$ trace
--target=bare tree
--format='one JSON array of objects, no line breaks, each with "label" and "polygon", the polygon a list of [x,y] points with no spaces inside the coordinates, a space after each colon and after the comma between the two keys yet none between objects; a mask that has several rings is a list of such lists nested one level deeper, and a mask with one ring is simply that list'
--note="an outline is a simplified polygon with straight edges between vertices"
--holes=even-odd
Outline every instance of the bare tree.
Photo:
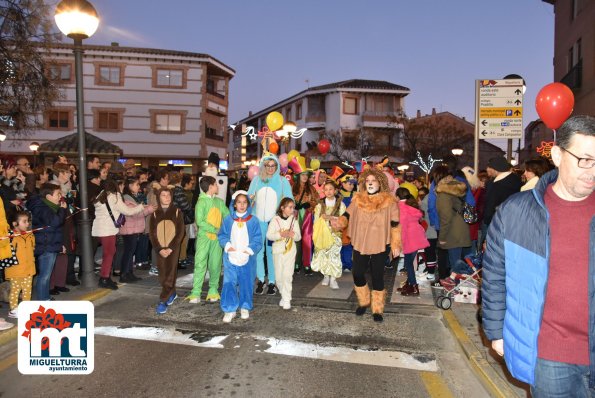
[{"label": "bare tree", "polygon": [[0,0],[0,114],[2,125],[10,129],[13,137],[25,135],[39,126],[38,114],[51,107],[53,102],[60,97],[59,86],[52,81],[48,68],[51,46],[56,42],[58,37],[53,26],[49,6],[42,0]]},{"label": "bare tree", "polygon": [[329,154],[341,161],[349,161],[358,160],[373,155],[374,147],[370,134],[363,129],[360,128],[357,132],[349,131],[351,132],[326,131],[324,135],[326,139],[330,142],[331,146]]}]

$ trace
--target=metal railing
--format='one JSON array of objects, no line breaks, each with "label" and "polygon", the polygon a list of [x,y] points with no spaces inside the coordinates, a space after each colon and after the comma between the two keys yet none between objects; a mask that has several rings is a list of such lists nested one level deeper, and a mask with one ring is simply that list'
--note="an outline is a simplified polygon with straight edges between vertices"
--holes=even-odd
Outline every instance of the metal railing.
[{"label": "metal railing", "polygon": [[562,83],[566,85],[570,88],[574,90],[580,88],[582,84],[582,60],[581,58],[560,81]]}]

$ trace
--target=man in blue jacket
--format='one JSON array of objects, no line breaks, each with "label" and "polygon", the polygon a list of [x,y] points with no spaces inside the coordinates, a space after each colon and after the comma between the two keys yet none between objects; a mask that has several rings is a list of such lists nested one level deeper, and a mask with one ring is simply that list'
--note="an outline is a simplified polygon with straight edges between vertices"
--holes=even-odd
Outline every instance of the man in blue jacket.
[{"label": "man in blue jacket", "polygon": [[513,195],[498,208],[488,230],[487,247],[484,259],[483,304],[483,328],[496,353],[505,357],[506,364],[514,377],[531,385],[532,397],[595,397],[595,194],[595,118],[590,116],[575,116],[568,119],[559,129],[556,144],[551,151],[552,160],[558,168],[544,175],[534,189]]}]

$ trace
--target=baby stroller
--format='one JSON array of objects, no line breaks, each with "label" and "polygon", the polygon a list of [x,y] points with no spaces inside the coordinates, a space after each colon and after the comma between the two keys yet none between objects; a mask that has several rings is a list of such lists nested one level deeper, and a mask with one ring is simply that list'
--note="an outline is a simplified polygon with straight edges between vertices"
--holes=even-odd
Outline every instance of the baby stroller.
[{"label": "baby stroller", "polygon": [[[450,309],[455,295],[460,293],[460,288],[464,286],[479,288],[481,284],[481,276],[480,278],[482,259],[482,253],[466,255],[464,262],[460,261],[457,267],[453,267],[453,272],[457,273],[456,279],[460,282],[451,286],[443,286],[437,283],[432,286],[432,293],[434,298],[434,302],[437,307],[446,310]],[[478,303],[480,299],[478,296]]]}]

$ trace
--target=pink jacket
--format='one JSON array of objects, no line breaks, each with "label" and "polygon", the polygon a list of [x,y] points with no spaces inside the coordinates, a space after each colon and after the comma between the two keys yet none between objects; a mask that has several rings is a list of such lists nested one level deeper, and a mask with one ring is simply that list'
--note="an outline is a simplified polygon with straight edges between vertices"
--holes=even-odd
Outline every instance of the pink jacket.
[{"label": "pink jacket", "polygon": [[[144,233],[145,229],[145,217],[152,212],[147,208],[140,213],[133,216],[126,216],[126,221],[124,225],[118,230],[121,235],[128,235]],[[139,205],[130,196],[126,195],[124,197],[124,201],[127,206],[133,208]]]},{"label": "pink jacket", "polygon": [[405,201],[399,201],[400,221],[402,232],[403,253],[407,254],[416,252],[420,249],[428,247],[429,243],[425,235],[425,231],[419,222],[423,215],[422,211],[406,204]]}]

